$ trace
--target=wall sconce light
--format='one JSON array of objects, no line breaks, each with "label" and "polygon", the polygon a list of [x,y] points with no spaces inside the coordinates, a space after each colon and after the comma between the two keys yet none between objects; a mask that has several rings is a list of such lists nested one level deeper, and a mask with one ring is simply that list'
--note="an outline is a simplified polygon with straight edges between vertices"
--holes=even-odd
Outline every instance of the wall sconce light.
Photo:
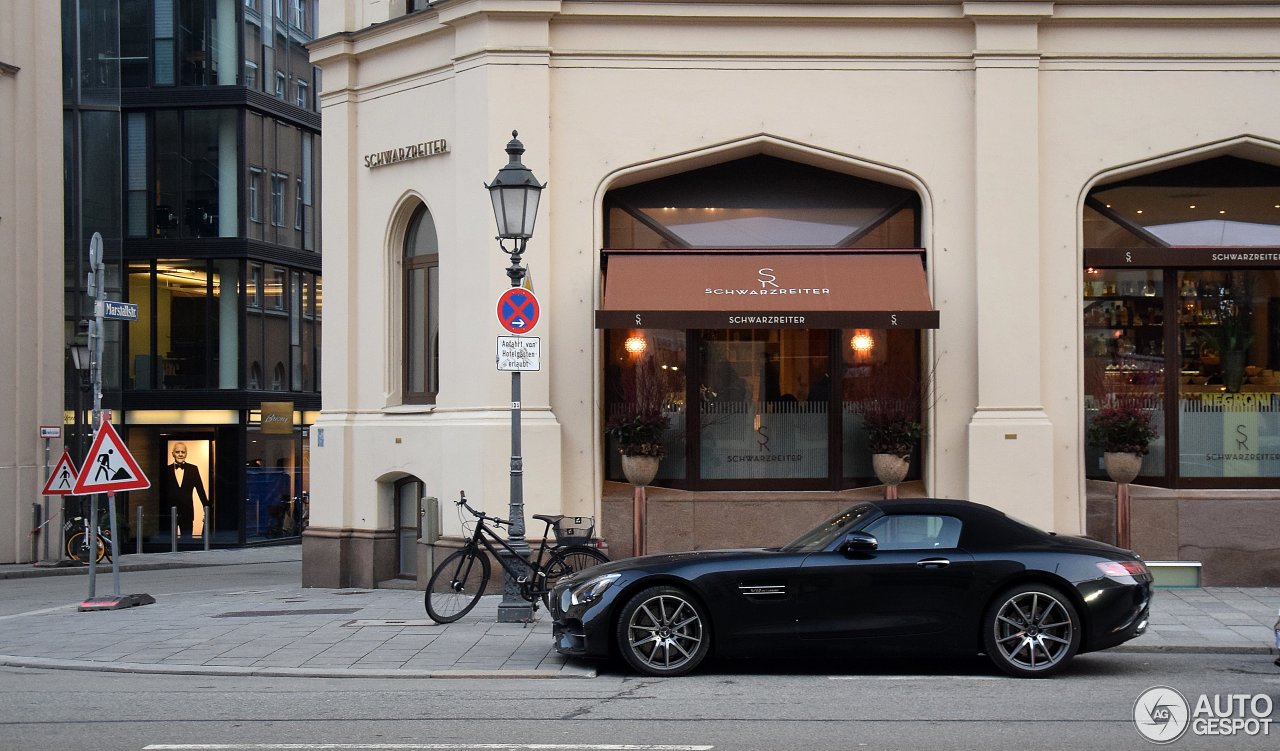
[{"label": "wall sconce light", "polygon": [[624,342],[623,346],[626,352],[634,356],[638,356],[644,353],[647,348],[647,342],[643,336],[635,335],[628,337]]},{"label": "wall sconce light", "polygon": [[849,342],[851,350],[856,354],[863,355],[868,354],[873,348],[875,343],[870,331],[863,329],[856,329]]}]

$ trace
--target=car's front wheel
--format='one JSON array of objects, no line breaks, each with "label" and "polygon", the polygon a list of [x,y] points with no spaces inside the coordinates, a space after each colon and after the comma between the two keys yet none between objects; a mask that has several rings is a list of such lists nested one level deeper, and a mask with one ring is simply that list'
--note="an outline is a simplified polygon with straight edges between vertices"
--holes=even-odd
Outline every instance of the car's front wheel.
[{"label": "car's front wheel", "polygon": [[1015,677],[1046,677],[1064,669],[1079,649],[1081,637],[1080,620],[1075,608],[1065,595],[1052,586],[1038,584],[1026,584],[1009,589],[996,598],[988,610],[983,622],[985,650],[988,656],[1001,670]]},{"label": "car's front wheel", "polygon": [[674,676],[687,674],[696,668],[709,652],[711,635],[705,609],[683,589],[671,586],[656,586],[638,592],[628,600],[620,612],[617,628],[617,638],[621,654],[628,664],[640,673],[655,676]]}]

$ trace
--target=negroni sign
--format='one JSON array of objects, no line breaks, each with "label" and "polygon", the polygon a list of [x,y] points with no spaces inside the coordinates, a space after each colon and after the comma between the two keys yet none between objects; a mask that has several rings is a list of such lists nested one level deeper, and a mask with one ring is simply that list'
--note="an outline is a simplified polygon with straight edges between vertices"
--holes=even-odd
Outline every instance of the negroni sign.
[{"label": "negroni sign", "polygon": [[367,168],[375,168],[397,163],[414,160],[448,152],[448,145],[445,139],[431,140],[402,147],[381,151],[365,155],[364,163]]}]

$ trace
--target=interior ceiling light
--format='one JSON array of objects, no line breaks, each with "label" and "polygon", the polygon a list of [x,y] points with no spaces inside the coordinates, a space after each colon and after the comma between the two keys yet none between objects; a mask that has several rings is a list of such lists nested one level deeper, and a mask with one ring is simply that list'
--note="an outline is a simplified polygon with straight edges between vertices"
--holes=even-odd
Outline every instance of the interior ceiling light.
[{"label": "interior ceiling light", "polygon": [[624,349],[629,353],[633,355],[638,355],[643,353],[647,348],[647,343],[643,336],[629,336],[624,342]]}]

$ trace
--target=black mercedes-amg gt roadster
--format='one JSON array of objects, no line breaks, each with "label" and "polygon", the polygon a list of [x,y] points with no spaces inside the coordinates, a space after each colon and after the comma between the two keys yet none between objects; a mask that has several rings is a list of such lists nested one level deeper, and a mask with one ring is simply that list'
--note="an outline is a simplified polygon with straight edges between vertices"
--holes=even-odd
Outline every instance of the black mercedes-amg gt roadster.
[{"label": "black mercedes-amg gt roadster", "polygon": [[557,584],[550,597],[557,651],[590,659],[619,655],[640,674],[678,676],[694,670],[710,654],[727,657],[939,655],[986,654],[1002,671],[1017,677],[1044,677],[1064,669],[1076,654],[1110,648],[1145,632],[1153,578],[1137,554],[1093,540],[1042,532],[987,506],[959,500],[907,499],[860,503],[832,517],[789,544],[778,548],[707,551],[652,555],[603,564],[567,577]]}]

